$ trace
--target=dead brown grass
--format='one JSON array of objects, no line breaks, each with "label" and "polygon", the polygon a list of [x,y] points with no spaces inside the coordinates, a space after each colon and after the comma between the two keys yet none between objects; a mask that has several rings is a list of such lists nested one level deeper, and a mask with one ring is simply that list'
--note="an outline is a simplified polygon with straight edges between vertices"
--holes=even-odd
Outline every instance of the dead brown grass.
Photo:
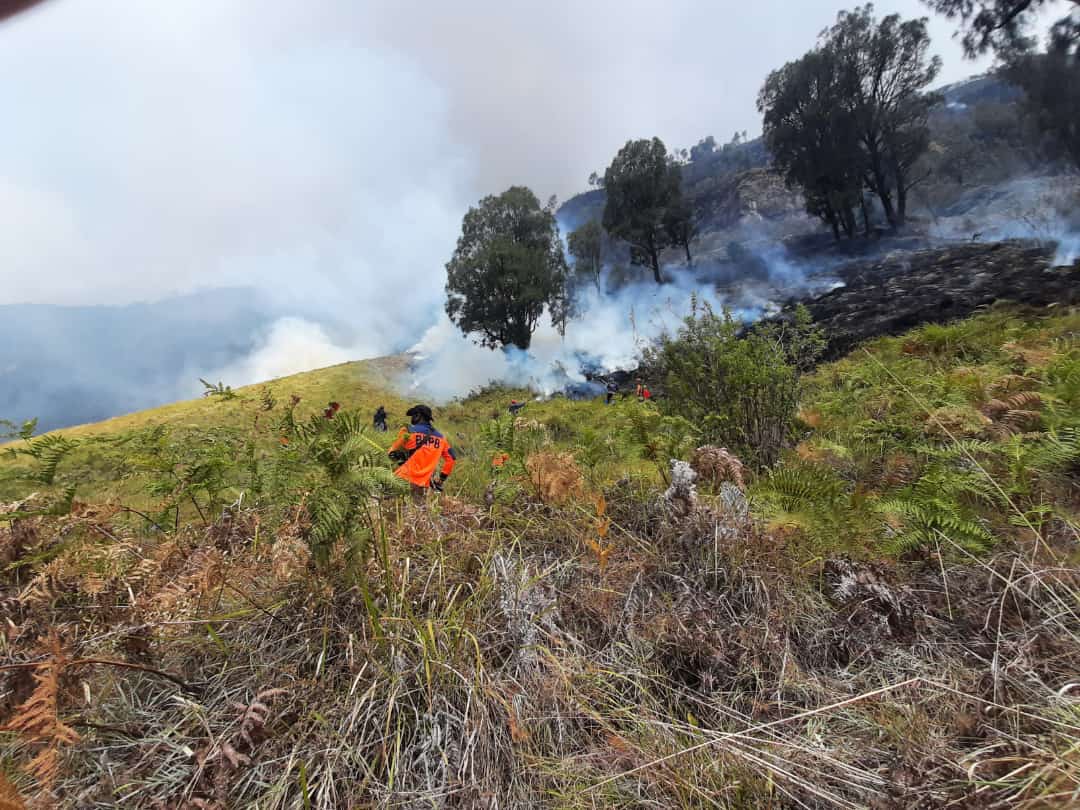
[{"label": "dead brown grass", "polygon": [[529,480],[539,497],[546,503],[561,504],[571,500],[582,498],[584,493],[584,480],[572,453],[549,450],[543,450],[532,454],[525,460],[525,467]]},{"label": "dead brown grass", "polygon": [[[18,602],[0,665],[20,665],[0,675],[0,698],[16,687],[16,673],[36,673],[15,709],[36,719],[11,726],[19,739],[4,754],[33,771],[36,790],[57,806],[206,807],[489,806],[528,806],[555,795],[567,806],[869,807],[1048,806],[1079,788],[1075,671],[1080,671],[1075,572],[1036,567],[1020,553],[950,564],[873,565],[835,558],[807,568],[751,519],[740,489],[725,481],[715,498],[690,499],[679,511],[626,482],[610,488],[590,506],[522,492],[510,507],[491,511],[452,497],[391,516],[365,571],[347,573],[347,558],[318,575],[303,552],[298,515],[236,509],[205,530],[164,534],[127,525],[122,514],[76,524],[58,517],[39,525],[37,548],[50,548],[62,526],[68,540],[51,559],[20,573],[19,591],[48,568],[54,572],[54,597]],[[33,638],[48,626],[63,627],[72,646],[41,655]],[[96,577],[77,576],[79,564],[98,566]],[[8,572],[0,581],[6,593],[16,586]],[[77,688],[65,699],[64,676]]]}]

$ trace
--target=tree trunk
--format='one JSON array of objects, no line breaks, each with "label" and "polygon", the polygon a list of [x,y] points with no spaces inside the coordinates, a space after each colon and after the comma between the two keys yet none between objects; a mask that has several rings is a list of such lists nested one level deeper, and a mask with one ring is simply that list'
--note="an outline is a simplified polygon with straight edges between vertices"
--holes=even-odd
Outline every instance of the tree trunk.
[{"label": "tree trunk", "polygon": [[869,238],[870,234],[870,226],[869,211],[867,206],[865,197],[861,190],[859,193],[860,206],[863,219],[864,231],[864,236]]},{"label": "tree trunk", "polygon": [[826,217],[827,221],[831,227],[835,241],[840,241],[840,234],[839,225],[835,216],[830,210]]},{"label": "tree trunk", "polygon": [[692,257],[691,255],[689,239],[684,242],[684,247],[688,266],[692,266]]},{"label": "tree trunk", "polygon": [[843,225],[845,233],[848,239],[853,239],[856,234],[857,224],[853,209],[846,201],[841,212],[843,220]]},{"label": "tree trunk", "polygon": [[870,163],[870,170],[872,177],[872,189],[880,199],[886,218],[891,227],[896,227],[896,218],[891,193],[882,164],[882,158],[877,145],[864,141],[868,148]]},{"label": "tree trunk", "polygon": [[891,194],[886,190],[879,188],[878,195],[881,202],[887,220],[892,228],[897,227],[897,219],[892,200]]},{"label": "tree trunk", "polygon": [[661,275],[660,267],[659,252],[655,246],[655,243],[651,239],[647,249],[656,284],[663,284],[663,279]]},{"label": "tree trunk", "polygon": [[898,178],[897,196],[896,227],[903,227],[906,221],[907,191],[903,184],[902,179]]}]

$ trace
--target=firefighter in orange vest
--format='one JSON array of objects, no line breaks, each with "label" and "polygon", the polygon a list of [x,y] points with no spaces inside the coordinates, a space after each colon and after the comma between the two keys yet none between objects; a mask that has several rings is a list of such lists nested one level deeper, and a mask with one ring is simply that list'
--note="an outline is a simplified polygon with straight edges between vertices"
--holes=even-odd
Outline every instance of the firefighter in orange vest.
[{"label": "firefighter in orange vest", "polygon": [[[432,424],[432,412],[429,406],[418,404],[409,409],[406,414],[410,419],[410,426],[401,428],[396,440],[391,446],[388,453],[391,458],[402,463],[395,472],[396,476],[411,483],[414,500],[422,500],[429,487],[441,492],[456,462],[456,456],[448,441]],[[442,462],[442,469],[437,474],[440,458]]]}]

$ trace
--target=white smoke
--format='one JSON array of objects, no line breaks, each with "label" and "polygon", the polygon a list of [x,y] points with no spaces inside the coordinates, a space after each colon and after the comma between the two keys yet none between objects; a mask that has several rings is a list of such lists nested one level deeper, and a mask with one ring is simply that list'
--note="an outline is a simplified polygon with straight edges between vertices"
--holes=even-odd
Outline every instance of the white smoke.
[{"label": "white smoke", "polygon": [[691,311],[694,299],[719,311],[727,305],[735,317],[748,321],[757,319],[770,307],[766,299],[733,301],[719,293],[715,286],[680,268],[666,269],[671,282],[660,286],[651,281],[636,283],[606,294],[589,287],[578,295],[577,312],[562,336],[545,315],[526,352],[513,346],[498,350],[485,349],[463,334],[443,315],[410,351],[417,355],[409,378],[404,384],[411,390],[442,400],[463,396],[490,382],[530,388],[545,396],[586,381],[586,368],[602,372],[630,370],[638,366],[643,349],[662,335],[674,331]]},{"label": "white smoke", "polygon": [[222,381],[233,386],[252,384],[313,369],[321,368],[375,355],[377,351],[371,344],[357,343],[340,344],[334,341],[320,324],[302,318],[284,317],[274,322],[262,337],[253,351],[238,361],[209,373],[206,378],[213,382]]},{"label": "white smoke", "polygon": [[930,229],[930,236],[949,241],[969,241],[990,242],[1011,239],[1027,239],[1058,246],[1052,264],[1059,266],[1072,264],[1080,255],[1080,210],[1075,175],[1047,175],[1043,176],[1027,176],[995,185],[978,186],[970,190],[938,216]]}]

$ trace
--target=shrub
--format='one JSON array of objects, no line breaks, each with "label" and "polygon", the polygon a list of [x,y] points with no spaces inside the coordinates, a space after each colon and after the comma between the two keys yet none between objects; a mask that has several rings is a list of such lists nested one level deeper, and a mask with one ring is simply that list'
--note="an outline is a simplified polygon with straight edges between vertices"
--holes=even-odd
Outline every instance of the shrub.
[{"label": "shrub", "polygon": [[647,358],[647,364],[663,374],[667,394],[662,406],[667,412],[682,416],[699,428],[705,441],[725,446],[758,468],[772,464],[788,441],[799,400],[800,368],[808,367],[823,346],[819,331],[810,324],[809,315],[802,308],[791,323],[767,326],[747,331],[726,312],[717,315],[708,305],[700,308],[696,305],[675,336],[664,336]]}]

